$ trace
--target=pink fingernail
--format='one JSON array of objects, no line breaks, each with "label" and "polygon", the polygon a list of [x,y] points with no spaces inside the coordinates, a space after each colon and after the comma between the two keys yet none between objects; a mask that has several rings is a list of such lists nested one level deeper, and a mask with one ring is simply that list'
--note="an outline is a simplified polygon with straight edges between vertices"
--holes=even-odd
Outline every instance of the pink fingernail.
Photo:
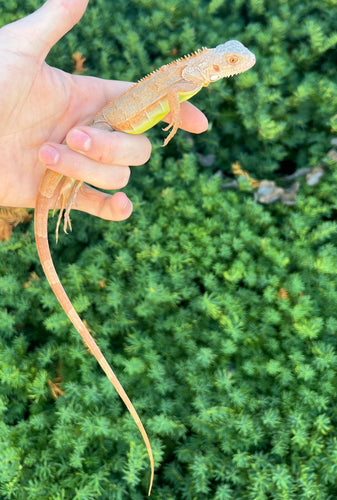
[{"label": "pink fingernail", "polygon": [[77,129],[72,129],[67,135],[67,144],[72,148],[77,149],[77,150],[86,152],[90,150],[91,144],[91,138],[89,135],[82,131]]},{"label": "pink fingernail", "polygon": [[127,212],[134,207],[133,206],[133,205],[131,201],[127,198],[124,203],[122,207],[123,212]]},{"label": "pink fingernail", "polygon": [[40,148],[39,153],[39,158],[42,163],[50,165],[55,165],[58,161],[60,157],[60,155],[57,149],[49,145],[44,145]]}]

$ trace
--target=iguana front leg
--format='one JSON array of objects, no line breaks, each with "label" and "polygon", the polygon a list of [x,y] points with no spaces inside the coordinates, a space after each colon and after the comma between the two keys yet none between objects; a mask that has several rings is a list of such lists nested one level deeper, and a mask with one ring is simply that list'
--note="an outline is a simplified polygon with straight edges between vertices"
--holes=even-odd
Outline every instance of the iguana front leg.
[{"label": "iguana front leg", "polygon": [[173,88],[167,94],[167,98],[168,104],[170,111],[170,121],[168,125],[162,130],[167,132],[170,128],[171,130],[168,136],[164,139],[163,147],[167,145],[169,141],[173,138],[182,123],[180,112],[180,107],[179,94],[177,90]]}]

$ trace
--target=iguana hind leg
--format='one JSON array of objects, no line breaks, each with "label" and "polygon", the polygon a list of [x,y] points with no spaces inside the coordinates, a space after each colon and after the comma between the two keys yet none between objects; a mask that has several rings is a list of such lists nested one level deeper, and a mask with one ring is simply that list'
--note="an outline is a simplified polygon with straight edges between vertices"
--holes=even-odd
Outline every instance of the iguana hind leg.
[{"label": "iguana hind leg", "polygon": [[59,212],[56,229],[56,241],[58,241],[59,228],[63,215],[64,219],[64,224],[63,228],[65,233],[67,233],[68,226],[71,232],[72,228],[69,214],[75,202],[78,191],[82,187],[83,183],[82,181],[78,181],[67,177],[65,177],[62,181],[58,187],[58,195],[54,205],[53,216],[58,205],[60,201],[61,203],[60,212]]}]

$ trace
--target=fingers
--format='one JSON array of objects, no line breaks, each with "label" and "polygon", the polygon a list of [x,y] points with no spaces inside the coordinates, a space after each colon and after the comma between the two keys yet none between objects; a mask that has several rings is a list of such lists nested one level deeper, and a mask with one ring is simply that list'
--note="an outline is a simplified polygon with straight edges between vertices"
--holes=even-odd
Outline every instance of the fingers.
[{"label": "fingers", "polygon": [[[109,164],[112,160],[112,157],[122,164],[126,159],[126,151],[131,152],[132,160],[129,157],[127,163],[131,165],[139,165],[146,162],[151,152],[151,145],[144,135],[134,135],[122,134],[117,132],[111,133],[100,130],[96,130],[91,127],[78,127],[69,132],[66,139],[67,144],[75,150],[82,152],[86,150],[86,146],[87,136],[81,136],[81,133],[90,134],[91,140],[89,151],[84,153],[97,161],[102,161]],[[116,221],[126,220],[131,214],[133,208],[131,202],[124,193],[118,192],[112,196],[94,189],[88,186],[84,185],[78,195],[75,208],[82,211],[102,218],[107,220]],[[199,133],[204,132],[207,128],[208,124],[206,116],[194,106],[190,103],[184,102],[181,107],[182,124],[182,128],[193,133]],[[114,136],[117,140],[108,147],[104,140],[105,133],[110,137]],[[123,148],[118,147],[118,137],[122,142]]]},{"label": "fingers", "polygon": [[12,35],[12,43],[20,44],[20,40],[26,42],[22,47],[22,52],[44,59],[53,45],[71,29],[81,18],[88,4],[88,0],[47,0],[42,7],[37,10],[30,15],[8,26],[9,30]]},{"label": "fingers", "polygon": [[[208,125],[208,121],[205,115],[197,108],[192,104],[188,102],[183,102],[181,105],[181,118],[182,122],[180,128],[189,132],[198,134],[203,132],[207,130]],[[165,122],[170,123],[170,112],[164,119]]]},{"label": "fingers", "polygon": [[69,147],[74,150],[84,154],[94,160],[107,164],[117,163],[116,164],[136,166],[141,165],[148,161],[151,153],[151,142],[143,135],[130,135],[119,132],[111,132],[87,126],[80,126],[70,130],[66,137],[66,142]]},{"label": "fingers", "polygon": [[88,127],[79,127],[70,131],[67,136],[67,143],[71,147],[54,143],[44,144],[39,151],[39,160],[49,168],[62,174],[88,183],[103,189],[122,189],[127,183],[130,176],[129,165],[140,165],[148,161],[151,151],[151,144],[145,136],[140,135],[132,136],[119,132],[112,133]]},{"label": "fingers", "polygon": [[117,221],[121,221],[126,219],[131,215],[133,208],[131,201],[128,198],[123,192],[118,192],[111,196],[111,195],[98,191],[91,187],[84,185],[77,195],[75,209],[88,213],[106,220]]}]

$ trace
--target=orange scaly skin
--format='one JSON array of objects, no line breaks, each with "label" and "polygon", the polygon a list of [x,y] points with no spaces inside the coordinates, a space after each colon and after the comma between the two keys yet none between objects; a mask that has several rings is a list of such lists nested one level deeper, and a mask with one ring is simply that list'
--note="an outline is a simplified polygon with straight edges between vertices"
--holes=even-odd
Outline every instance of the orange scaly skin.
[{"label": "orange scaly skin", "polygon": [[[101,110],[89,125],[134,134],[142,133],[158,123],[167,113],[171,111],[171,120],[166,130],[172,129],[164,142],[164,146],[170,141],[181,124],[180,111],[180,103],[189,99],[205,86],[214,81],[246,71],[255,64],[255,56],[239,42],[232,40],[213,49],[205,48],[162,67],[141,80]],[[150,459],[151,475],[148,495],[150,495],[154,476],[154,462],[151,446],[146,432],[136,411],[120,383],[99,348],[75,310],[61,284],[53,264],[48,242],[48,212],[61,198],[61,208],[56,231],[57,238],[60,220],[64,211],[64,231],[71,226],[69,213],[75,201],[77,193],[83,182],[65,177],[51,170],[47,169],[41,182],[35,208],[35,238],[40,261],[51,287],[65,312],[115,388],[131,414],[143,438]]]}]

